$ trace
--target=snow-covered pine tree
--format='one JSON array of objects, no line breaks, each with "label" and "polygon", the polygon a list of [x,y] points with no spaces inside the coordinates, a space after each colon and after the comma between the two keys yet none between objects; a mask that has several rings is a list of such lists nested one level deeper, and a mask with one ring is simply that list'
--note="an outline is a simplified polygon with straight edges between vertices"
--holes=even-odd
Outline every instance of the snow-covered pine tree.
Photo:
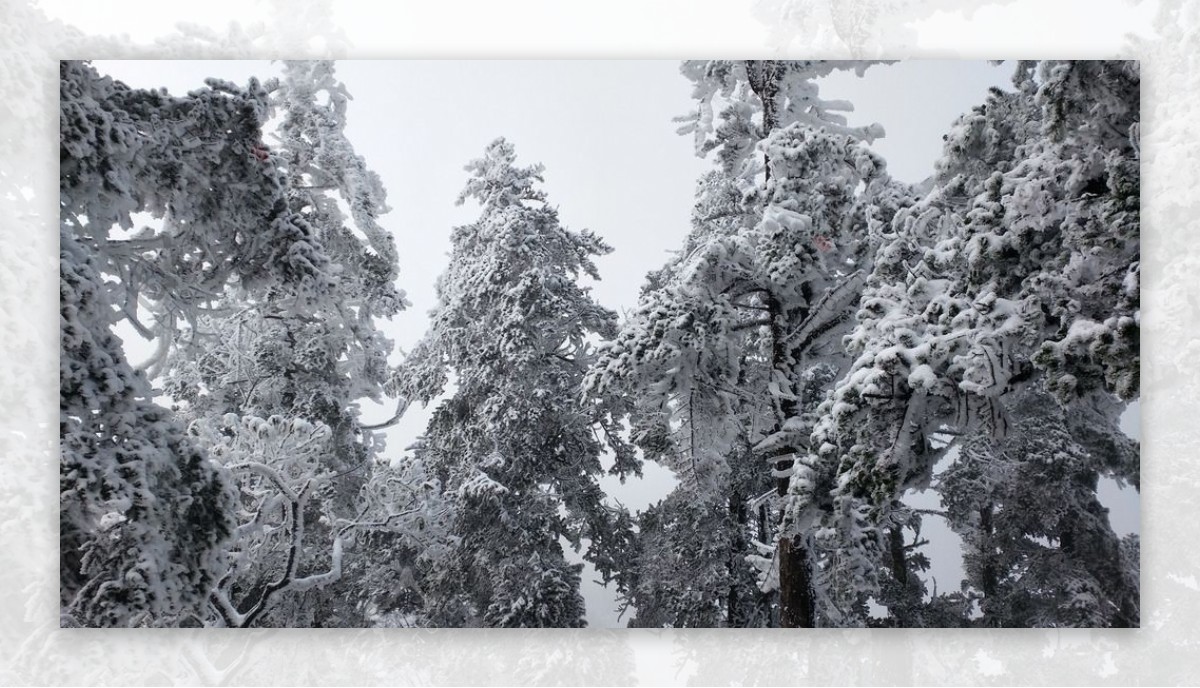
[{"label": "snow-covered pine tree", "polygon": [[427,334],[406,359],[396,377],[396,389],[403,397],[428,403],[447,393],[436,409],[422,441],[428,468],[452,502],[453,551],[423,582],[431,623],[444,626],[577,627],[585,625],[578,564],[567,563],[560,539],[592,541],[588,554],[605,570],[604,554],[621,544],[596,481],[605,447],[595,432],[599,426],[618,442],[605,405],[584,405],[580,392],[595,338],[608,338],[615,332],[615,315],[592,300],[579,278],[598,278],[592,259],[610,250],[595,234],[564,229],[540,188],[542,166],[517,167],[513,145],[500,138],[466,168],[472,175],[458,201],[476,200],[483,209],[479,221],[453,229],[450,265],[437,282],[439,299]]},{"label": "snow-covered pine tree", "polygon": [[937,480],[949,525],[962,537],[967,592],[977,605],[976,623],[992,627],[1130,627],[1139,624],[1138,537],[1117,538],[1109,524],[1108,511],[1098,500],[1096,459],[1069,431],[1065,411],[1046,391],[1029,388],[1016,394],[1010,406],[1013,431],[998,443],[980,435],[965,440],[959,456]]},{"label": "snow-covered pine tree", "polygon": [[[734,549],[708,549],[716,560],[696,563],[702,569],[728,568],[726,581],[709,589],[726,601],[726,623],[771,622],[769,614],[735,613],[727,600],[761,598],[757,590],[738,589],[738,567],[748,558],[766,565],[764,590],[778,589],[781,626],[812,626],[817,622],[808,545],[791,536],[778,538],[778,517],[767,512],[788,487],[792,458],[803,448],[813,405],[844,364],[835,343],[845,323],[844,307],[856,300],[863,270],[869,268],[873,228],[886,226],[897,207],[907,201],[907,190],[889,180],[882,161],[859,142],[882,135],[880,127],[851,128],[837,112],[850,104],[819,99],[816,79],[838,69],[864,69],[868,63],[741,61],[685,62],[681,71],[693,81],[698,107],[680,133],[695,133],[699,155],[716,151],[720,169],[701,180],[692,232],[681,255],[653,276],[640,305],[611,346],[605,348],[588,384],[595,391],[621,390],[635,398],[634,438],[646,453],[679,473],[687,499],[672,499],[677,515],[652,514],[654,522],[687,517],[680,509],[686,503],[733,513],[738,537],[715,534]],[[643,591],[673,588],[634,576]],[[644,595],[638,608],[664,608]],[[763,557],[753,544],[757,538],[769,556]],[[705,600],[704,610],[717,606],[717,600]],[[714,124],[714,107],[724,104]]]},{"label": "snow-covered pine tree", "polygon": [[[956,436],[989,445],[992,456],[1013,456],[1004,449],[1024,390],[1044,388],[1059,398],[1070,444],[1061,447],[1062,456],[1086,456],[1094,476],[1104,474],[1137,485],[1137,451],[1118,428],[1118,416],[1138,389],[1138,77],[1136,64],[1116,62],[1046,62],[1018,64],[1014,92],[994,91],[985,104],[961,119],[950,133],[933,190],[924,200],[898,213],[868,279],[848,346],[858,360],[822,407],[806,464],[837,467],[835,503],[877,529],[909,518],[899,500],[907,490],[929,486],[934,466]],[[813,497],[794,484],[790,520],[804,522]],[[852,559],[869,560],[876,540],[846,543],[857,550]],[[995,460],[997,484],[1025,473]],[[872,590],[862,567],[849,566],[841,575]],[[1108,618],[1126,623],[1137,613],[1125,610]],[[1071,502],[1086,511],[1091,503],[1078,497]],[[1062,504],[1042,505],[1049,512]]]},{"label": "snow-covered pine tree", "polygon": [[313,231],[331,267],[331,285],[322,298],[299,307],[286,291],[229,285],[219,311],[204,318],[197,328],[186,329],[173,349],[163,386],[204,443],[233,471],[240,487],[243,518],[231,547],[232,565],[213,597],[218,620],[227,625],[362,626],[372,592],[360,584],[376,557],[360,548],[335,562],[333,552],[355,545],[360,523],[385,521],[399,531],[412,520],[361,513],[360,492],[370,480],[383,440],[360,422],[358,405],[364,398],[379,402],[388,375],[387,356],[392,344],[375,327],[376,318],[390,318],[405,306],[404,294],[396,289],[397,257],[393,238],[377,222],[387,209],[384,188],[345,136],[347,93],[335,77],[332,61],[291,61],[283,64],[283,76],[271,103],[280,113],[276,150],[258,149],[254,153],[281,172],[288,206]]},{"label": "snow-covered pine tree", "polygon": [[771,526],[761,520],[750,499],[739,499],[736,495],[749,493],[746,484],[765,493],[770,477],[756,462],[730,453],[729,485],[735,497],[716,503],[707,494],[681,486],[637,516],[637,534],[618,583],[625,602],[636,612],[628,624],[632,627],[760,627],[772,625],[775,614],[772,608],[773,596],[758,590],[756,573],[746,562],[747,555],[758,554],[752,539],[771,539],[759,532],[769,532]]},{"label": "snow-covered pine tree", "polygon": [[[728,359],[731,349],[716,355],[707,354],[708,323],[734,319],[736,314],[718,304],[698,315],[684,309],[695,305],[678,298],[680,258],[649,275],[636,314],[623,325],[619,343],[602,350],[599,366],[589,373],[590,393],[625,397],[634,440],[645,458],[670,468],[681,480],[673,493],[638,517],[636,543],[623,559],[618,585],[625,602],[637,612],[630,625],[647,627],[770,626],[772,594],[759,591],[745,557],[757,553],[752,540],[771,541],[772,529],[765,500],[750,501],[772,489],[771,476],[750,454],[751,438],[762,434],[771,415],[763,370]],[[736,189],[720,171],[713,171],[700,179],[692,228],[681,255],[688,256],[743,222],[746,213]],[[644,378],[630,365],[630,356],[656,368],[658,379]],[[757,333],[749,328],[741,335],[752,340]],[[653,333],[634,329],[639,326],[654,328]],[[658,384],[652,392],[641,385]]]},{"label": "snow-covered pine tree", "polygon": [[[113,327],[120,319],[146,338],[173,330],[178,321],[196,322],[229,281],[285,293],[297,304],[311,303],[325,294],[331,282],[327,261],[307,224],[289,210],[281,175],[256,157],[267,107],[267,93],[253,80],[246,90],[216,80],[184,97],[134,89],[100,75],[87,63],[67,61],[60,66],[61,441],[60,486],[61,593],[64,623],[97,626],[195,623],[203,614],[209,591],[224,568],[223,545],[234,528],[233,497],[224,476],[165,409],[156,405],[147,378],[128,361]],[[134,215],[143,211],[163,218],[162,228],[132,234]],[[143,324],[139,308],[148,302],[157,322]]]}]

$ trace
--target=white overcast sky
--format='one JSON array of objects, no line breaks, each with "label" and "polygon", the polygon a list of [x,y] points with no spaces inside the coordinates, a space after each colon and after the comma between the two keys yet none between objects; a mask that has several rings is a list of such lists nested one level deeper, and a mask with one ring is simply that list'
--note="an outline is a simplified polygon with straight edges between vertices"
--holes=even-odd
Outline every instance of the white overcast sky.
[{"label": "white overcast sky", "polygon": [[[688,232],[695,179],[713,163],[695,157],[691,137],[677,135],[674,118],[691,110],[690,83],[679,74],[679,61],[351,61],[338,61],[337,74],[354,98],[348,109],[347,135],[371,168],[381,175],[392,211],[381,223],[396,235],[400,259],[400,284],[414,305],[384,328],[402,350],[420,339],[435,301],[434,282],[448,262],[450,228],[475,220],[477,207],[453,205],[467,177],[462,167],[501,135],[515,145],[519,164],[544,163],[545,189],[567,227],[596,231],[616,250],[597,262],[603,280],[593,286],[596,300],[622,314],[634,309],[644,274],[662,265]],[[873,146],[886,160],[893,177],[918,183],[929,176],[941,151],[942,137],[956,117],[983,101],[990,86],[1007,87],[1013,64],[961,61],[908,61],[871,67],[862,78],[843,72],[822,80],[822,97],[852,101],[851,124],[881,123],[887,134]],[[139,88],[165,87],[177,95],[202,85],[207,76],[243,83],[251,76],[265,78],[280,73],[276,63],[247,61],[96,61],[97,69]],[[627,506],[640,509],[664,496],[673,480],[666,471],[648,465],[646,480],[605,486]],[[1137,493],[1104,488],[1118,532],[1138,531]],[[617,625],[610,594],[590,583],[585,587],[591,626]],[[423,430],[428,414],[416,408],[389,435],[389,451],[398,454]],[[954,554],[933,569],[941,590],[957,587],[958,563]],[[390,408],[367,408],[368,423],[388,417]]]}]

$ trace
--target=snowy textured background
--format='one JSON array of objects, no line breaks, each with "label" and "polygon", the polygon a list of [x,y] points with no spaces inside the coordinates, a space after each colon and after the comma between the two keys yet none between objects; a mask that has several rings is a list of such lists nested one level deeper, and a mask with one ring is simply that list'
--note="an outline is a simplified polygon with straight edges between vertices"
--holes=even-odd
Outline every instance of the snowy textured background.
[{"label": "snowy textured background", "polygon": [[[330,2],[210,3],[189,7],[134,3],[42,2],[37,8],[19,1],[0,4],[0,176],[32,179],[18,196],[0,198],[5,253],[0,262],[0,310],[5,336],[0,366],[0,447],[12,468],[0,488],[4,566],[0,568],[0,604],[8,620],[0,649],[0,681],[7,683],[505,683],[687,683],[957,682],[1168,683],[1194,680],[1189,658],[1200,638],[1193,622],[1200,605],[1196,554],[1189,552],[1200,477],[1188,453],[1200,437],[1193,423],[1200,310],[1191,291],[1196,253],[1184,240],[1196,231],[1196,144],[1184,122],[1197,103],[1199,9],[1192,3],[1061,2],[1050,11],[1037,2],[941,4],[962,10],[938,10],[939,3],[893,2],[615,2],[592,6],[546,2],[395,4],[391,13],[333,10]],[[1145,323],[1144,484],[1143,627],[1140,631],[904,632],[830,632],[801,637],[762,631],[465,632],[461,631],[266,631],[246,633],[67,631],[57,630],[54,468],[57,443],[53,405],[56,331],[53,284],[57,261],[50,225],[55,216],[56,60],[62,57],[268,57],[693,57],[697,56],[860,57],[1134,57],[1144,60],[1144,89]],[[548,154],[525,148],[522,157],[547,162],[553,180],[564,175]],[[593,224],[573,220],[570,200],[550,187],[572,227]],[[406,264],[404,286],[413,292],[422,281]],[[81,28],[75,31],[51,24],[46,14]],[[608,283],[623,287],[609,269]]]}]

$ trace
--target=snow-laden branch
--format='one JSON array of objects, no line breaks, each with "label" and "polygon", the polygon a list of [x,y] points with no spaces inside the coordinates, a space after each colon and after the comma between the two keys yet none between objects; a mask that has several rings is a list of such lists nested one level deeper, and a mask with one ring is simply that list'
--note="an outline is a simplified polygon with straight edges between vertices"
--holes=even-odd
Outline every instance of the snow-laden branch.
[{"label": "snow-laden branch", "polygon": [[866,276],[860,269],[850,275],[822,296],[806,318],[787,336],[787,340],[798,342],[796,348],[802,351],[828,329],[847,317],[850,304],[857,299]]},{"label": "snow-laden branch", "polygon": [[303,552],[305,531],[305,520],[304,509],[314,488],[320,481],[309,479],[297,493],[283,484],[277,472],[260,464],[251,462],[240,466],[269,478],[287,492],[287,513],[291,528],[291,537],[286,564],[279,578],[266,587],[246,612],[240,612],[229,598],[228,591],[219,587],[211,594],[211,602],[227,627],[249,628],[268,609],[274,597],[287,591],[303,591],[328,585],[340,579],[342,572],[342,553],[343,545],[340,533],[333,541],[331,556],[331,567],[327,572],[305,576],[298,576],[299,561]]},{"label": "snow-laden branch", "polygon": [[284,497],[293,502],[297,500],[298,496],[294,491],[287,483],[276,469],[263,463],[255,461],[249,461],[227,466],[230,471],[244,471],[257,474],[268,479],[282,492]]},{"label": "snow-laden branch", "polygon": [[385,429],[393,426],[399,422],[411,404],[411,399],[406,397],[402,397],[398,400],[396,409],[393,416],[384,421],[374,424],[359,424],[360,431],[372,431]]},{"label": "snow-laden branch", "polygon": [[341,536],[334,539],[331,556],[331,569],[327,572],[320,574],[316,574],[292,580],[286,589],[296,591],[304,591],[316,587],[322,587],[340,579],[342,572],[342,554],[343,544]]}]

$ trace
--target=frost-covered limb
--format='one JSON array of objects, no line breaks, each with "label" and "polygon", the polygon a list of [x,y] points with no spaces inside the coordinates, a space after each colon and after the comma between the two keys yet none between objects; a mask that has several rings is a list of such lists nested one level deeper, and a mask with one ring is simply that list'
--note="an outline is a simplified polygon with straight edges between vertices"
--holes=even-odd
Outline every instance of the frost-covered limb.
[{"label": "frost-covered limb", "polygon": [[212,591],[211,598],[212,603],[221,617],[225,627],[232,628],[240,628],[245,626],[246,616],[238,612],[229,599],[226,591],[219,589]]},{"label": "frost-covered limb", "polygon": [[342,574],[342,540],[339,536],[334,541],[331,554],[331,569],[327,572],[320,574],[316,574],[294,579],[288,584],[287,589],[297,591],[304,591],[316,587],[322,587],[338,580]]},{"label": "frost-covered limb", "polygon": [[426,507],[422,507],[405,510],[398,513],[390,514],[381,519],[368,521],[356,520],[346,524],[339,530],[339,535],[345,534],[354,529],[359,529],[384,528],[389,526],[397,520],[403,519],[419,513],[423,513]]},{"label": "frost-covered limb", "polygon": [[847,317],[849,305],[859,297],[866,277],[862,271],[858,270],[845,277],[823,294],[818,302],[812,306],[806,318],[793,330],[786,335],[795,350],[804,351],[823,334],[840,323],[841,319]]},{"label": "frost-covered limb", "polygon": [[331,553],[331,569],[324,573],[305,576],[297,575],[304,546],[305,530],[305,507],[318,481],[308,480],[297,491],[285,485],[277,472],[261,464],[250,462],[237,465],[237,468],[259,473],[269,478],[282,490],[286,490],[286,503],[287,525],[290,532],[290,542],[284,567],[278,579],[265,586],[256,599],[247,606],[245,612],[239,612],[231,601],[227,590],[218,588],[212,592],[212,603],[227,626],[242,628],[252,626],[270,607],[274,597],[280,594],[292,591],[299,592],[328,585],[340,579],[342,572],[342,540],[340,536],[334,538]]},{"label": "frost-covered limb", "polygon": [[[298,420],[289,421],[279,416],[265,419],[228,414],[217,424],[199,421],[193,424],[193,434],[208,444],[216,458],[225,461],[225,468],[236,475],[255,476],[263,481],[261,486],[244,478],[240,481],[244,499],[252,500],[257,506],[249,510],[249,518],[237,529],[234,544],[237,554],[233,566],[212,592],[212,606],[226,625],[249,627],[272,609],[283,594],[328,586],[342,577],[342,539],[340,533],[333,537],[330,571],[320,574],[301,575],[303,562],[308,558],[306,510],[313,496],[329,485],[338,475],[322,468],[315,459],[327,451],[331,434],[328,428]],[[236,603],[229,597],[240,575],[260,565],[257,560],[276,549],[276,532],[284,535],[282,568],[277,577],[264,583],[253,598]],[[282,522],[276,527],[265,528],[269,514],[278,510],[283,512]]]},{"label": "frost-covered limb", "polygon": [[299,498],[291,486],[286,482],[275,468],[260,462],[252,461],[233,464],[225,466],[231,471],[245,471],[261,475],[271,481],[280,491],[285,499],[294,502]]},{"label": "frost-covered limb", "polygon": [[385,429],[398,423],[411,404],[411,400],[403,397],[397,403],[396,410],[392,417],[379,423],[373,424],[359,424],[359,431],[375,431]]},{"label": "frost-covered limb", "polygon": [[159,315],[157,319],[155,351],[145,360],[137,365],[136,369],[143,372],[149,380],[158,376],[168,359],[175,337],[175,320],[172,314],[166,312]]}]

